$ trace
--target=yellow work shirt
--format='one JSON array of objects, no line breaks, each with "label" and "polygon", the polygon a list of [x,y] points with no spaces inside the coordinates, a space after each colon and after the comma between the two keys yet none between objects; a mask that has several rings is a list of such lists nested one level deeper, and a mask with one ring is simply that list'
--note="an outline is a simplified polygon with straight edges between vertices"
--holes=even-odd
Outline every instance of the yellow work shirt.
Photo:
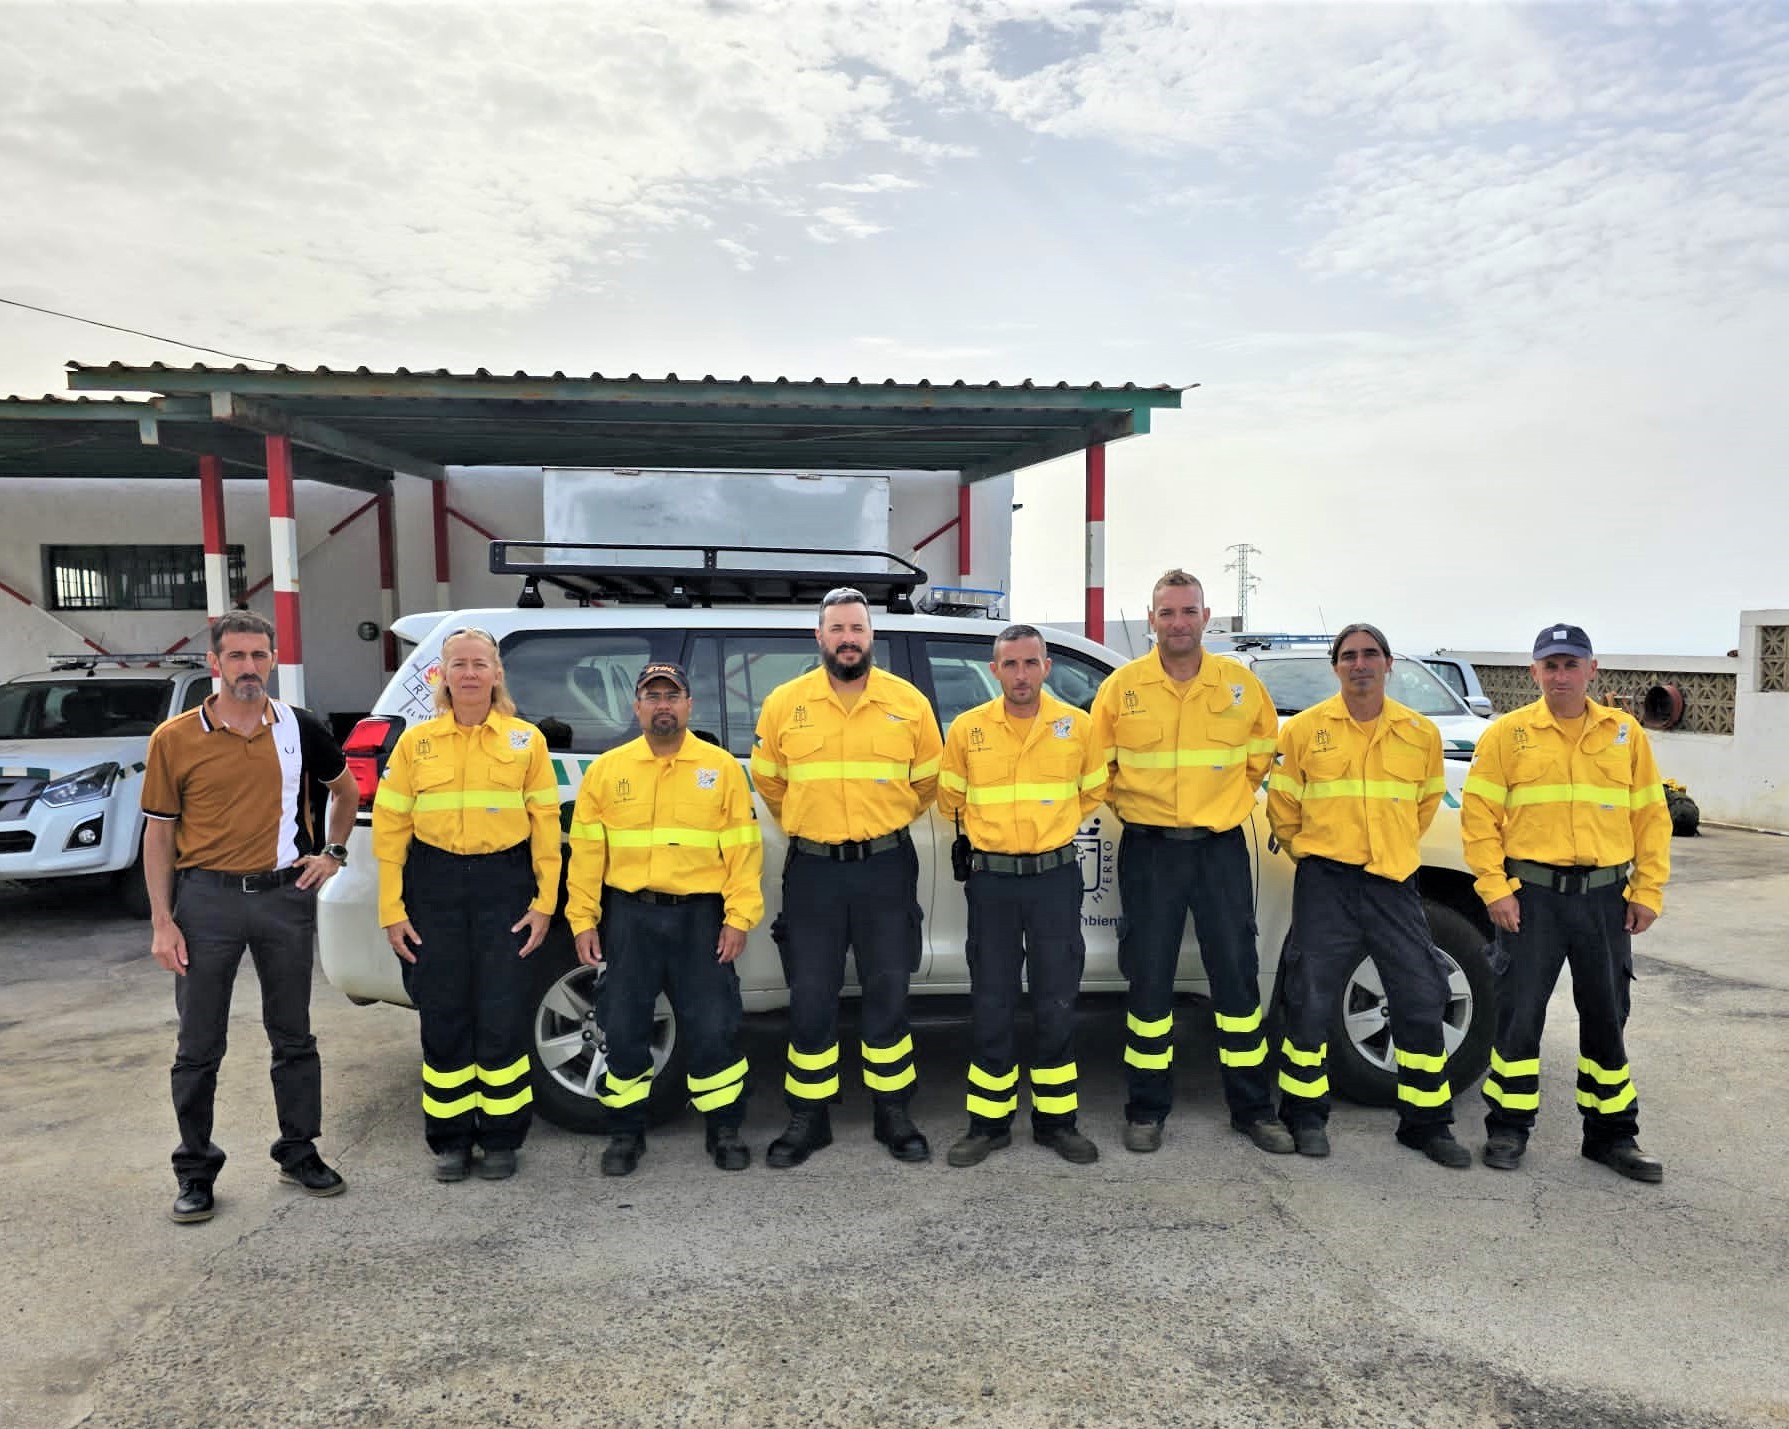
[{"label": "yellow work shirt", "polygon": [[907,828],[935,797],[942,743],[935,715],[925,696],[910,683],[876,667],[869,671],[862,691],[848,712],[832,690],[823,666],[773,689],[761,707],[751,768],[756,788],[788,834],[826,843],[861,842]]},{"label": "yellow work shirt", "polygon": [[528,840],[538,892],[530,907],[550,915],[556,908],[562,856],[557,782],[544,737],[532,723],[492,711],[483,724],[463,730],[449,712],[405,729],[392,752],[375,798],[372,814],[373,850],[379,865],[379,919],[382,927],[404,920],[403,871],[412,837],[456,855],[498,852]]},{"label": "yellow work shirt", "polygon": [[1461,816],[1464,851],[1481,898],[1488,904],[1515,892],[1521,881],[1505,875],[1506,858],[1560,866],[1606,867],[1633,862],[1625,898],[1659,913],[1668,874],[1671,827],[1661,777],[1645,731],[1635,718],[1619,710],[1590,701],[1581,733],[1574,742],[1550,713],[1543,699],[1500,716],[1480,739],[1463,794]]},{"label": "yellow work shirt", "polygon": [[571,821],[566,915],[574,935],[592,929],[601,919],[601,887],[682,895],[718,892],[723,898],[726,925],[747,932],[762,919],[762,839],[747,779],[737,759],[719,746],[686,731],[682,745],[672,756],[655,755],[643,735],[602,755],[585,770]]},{"label": "yellow work shirt", "polygon": [[1163,669],[1158,649],[1117,669],[1103,683],[1093,703],[1094,732],[1111,766],[1107,799],[1123,822],[1170,827],[1204,827],[1219,832],[1241,825],[1253,810],[1256,792],[1272,766],[1278,721],[1273,701],[1255,674],[1236,659],[1205,652],[1198,675],[1176,686]]},{"label": "yellow work shirt", "polygon": [[1354,722],[1339,694],[1292,717],[1278,732],[1278,757],[1268,783],[1267,816],[1275,838],[1295,859],[1314,855],[1362,867],[1368,872],[1401,883],[1420,867],[1419,845],[1446,791],[1442,739],[1433,721],[1388,698],[1371,729]]},{"label": "yellow work shirt", "polygon": [[1101,802],[1108,776],[1104,751],[1094,738],[1091,716],[1043,691],[1037,716],[1018,722],[1007,715],[1003,696],[959,714],[946,736],[938,785],[939,812],[953,819],[960,815],[974,849],[1007,854],[1038,854],[1065,846],[1076,837],[1081,819]]}]

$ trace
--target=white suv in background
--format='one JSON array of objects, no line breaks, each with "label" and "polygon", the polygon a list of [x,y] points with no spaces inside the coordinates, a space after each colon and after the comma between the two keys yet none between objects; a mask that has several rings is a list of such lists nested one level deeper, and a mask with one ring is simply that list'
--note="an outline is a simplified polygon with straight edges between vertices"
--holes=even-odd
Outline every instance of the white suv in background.
[{"label": "white suv in background", "polygon": [[[483,628],[497,640],[518,712],[547,733],[566,819],[584,769],[598,754],[638,734],[631,710],[635,676],[648,661],[676,660],[689,672],[693,701],[691,726],[747,764],[759,708],[769,690],[816,665],[815,612],[826,585],[855,584],[871,596],[876,664],[910,680],[932,699],[941,725],[999,692],[988,667],[998,620],[906,612],[904,592],[854,568],[723,587],[738,603],[699,607],[681,582],[603,576],[605,567],[513,563],[501,541],[493,545],[492,570],[546,572],[527,581],[518,607],[408,616],[393,628],[415,648],[345,745],[362,797],[347,868],[323,887],[319,903],[319,947],[325,976],[354,1001],[406,1003],[399,967],[379,928],[369,809],[387,756],[406,724],[429,717],[443,636],[462,625]],[[606,1066],[601,978],[575,960],[568,928],[560,917],[530,963],[535,975],[533,1070],[537,1106],[550,1120],[573,1129],[600,1130],[605,1116],[593,1093]],[[1423,888],[1436,940],[1451,962],[1453,992],[1445,1030],[1457,1089],[1474,1082],[1489,1058],[1492,981],[1483,951],[1489,931],[1461,856],[1456,800],[1465,767],[1450,760],[1450,798],[1424,844]],[[912,979],[913,995],[968,994],[965,899],[950,870],[951,826],[932,809],[914,825],[925,933],[922,960]],[[1395,1061],[1382,989],[1370,962],[1353,972],[1333,1011],[1331,1076],[1339,1092],[1382,1104],[1395,1098]],[[1086,820],[1077,839],[1084,888],[1085,993],[1121,993],[1126,985],[1118,966],[1117,819],[1103,806]],[[762,805],[766,914],[737,963],[747,1013],[786,1007],[788,994],[769,928],[779,906],[786,838]],[[1263,1006],[1275,1006],[1279,960],[1290,917],[1292,864],[1271,851],[1264,812],[1258,807],[1245,829],[1255,866]],[[1048,685],[1057,697],[1085,709],[1122,655],[1078,636],[1046,630],[1054,666]],[[661,998],[654,1031],[653,1114],[668,1116],[685,1102],[681,1050],[670,1006]],[[1177,988],[1195,998],[1209,993],[1189,919]],[[539,589],[558,581],[580,603],[549,609]],[[577,548],[533,547],[562,561]],[[641,603],[586,605],[618,598]]]},{"label": "white suv in background", "polygon": [[0,683],[0,880],[28,882],[78,875],[113,874],[119,902],[135,916],[148,916],[147,898],[140,865],[143,819],[140,800],[148,737],[161,722],[199,703],[213,690],[203,656],[52,656],[53,669]]}]

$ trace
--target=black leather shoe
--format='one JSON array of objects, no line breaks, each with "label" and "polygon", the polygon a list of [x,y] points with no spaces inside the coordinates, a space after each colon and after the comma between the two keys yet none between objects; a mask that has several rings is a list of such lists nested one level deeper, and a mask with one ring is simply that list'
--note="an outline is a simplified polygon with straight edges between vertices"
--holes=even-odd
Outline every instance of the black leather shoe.
[{"label": "black leather shoe", "polygon": [[172,1206],[171,1219],[178,1223],[194,1223],[206,1221],[213,1217],[215,1210],[212,1182],[197,1178],[180,1180],[178,1194]]},{"label": "black leather shoe", "polygon": [[1036,1144],[1053,1150],[1064,1159],[1075,1164],[1090,1164],[1098,1160],[1099,1154],[1097,1146],[1073,1126],[1063,1126],[1042,1129],[1034,1128],[1033,1139]]},{"label": "black leather shoe", "polygon": [[823,1104],[810,1108],[801,1108],[794,1111],[784,1132],[769,1145],[766,1158],[767,1165],[773,1168],[786,1169],[801,1165],[815,1151],[831,1145],[833,1140],[828,1109]]},{"label": "black leather shoe", "polygon": [[608,1177],[621,1177],[633,1174],[645,1150],[645,1137],[635,1133],[620,1133],[612,1136],[601,1157],[600,1164],[601,1174]]},{"label": "black leather shoe", "polygon": [[1586,1158],[1599,1162],[1627,1178],[1646,1183],[1660,1183],[1664,1177],[1662,1161],[1645,1153],[1632,1139],[1611,1144],[1584,1143],[1580,1153]]},{"label": "black leather shoe", "polygon": [[706,1147],[716,1168],[726,1171],[738,1171],[746,1169],[750,1163],[751,1155],[737,1128],[727,1127],[708,1131],[706,1138]]},{"label": "black leather shoe", "polygon": [[1123,1134],[1123,1144],[1127,1150],[1137,1153],[1149,1153],[1158,1150],[1162,1143],[1163,1131],[1161,1122],[1143,1122],[1127,1121]]},{"label": "black leather shoe", "polygon": [[447,1183],[457,1182],[466,1179],[471,1169],[471,1151],[469,1146],[444,1150],[435,1154],[433,1162],[433,1176],[436,1181]]},{"label": "black leather shoe", "polygon": [[281,1168],[280,1179],[284,1183],[296,1185],[313,1197],[332,1197],[345,1191],[345,1182],[339,1174],[324,1163],[314,1151],[293,1165]]},{"label": "black leather shoe", "polygon": [[517,1169],[518,1159],[516,1150],[511,1148],[487,1149],[477,1165],[477,1173],[481,1179],[492,1180],[508,1179],[514,1175]]},{"label": "black leather shoe", "polygon": [[913,1163],[929,1160],[930,1152],[928,1141],[914,1124],[905,1108],[899,1106],[877,1107],[874,1117],[874,1138],[886,1146],[891,1156],[900,1161]]},{"label": "black leather shoe", "polygon": [[1397,1139],[1401,1144],[1418,1151],[1438,1164],[1451,1169],[1466,1169],[1471,1166],[1471,1153],[1455,1139],[1450,1131],[1441,1130],[1419,1138],[1408,1138],[1402,1133],[1397,1134]]},{"label": "black leather shoe", "polygon": [[947,1165],[957,1168],[967,1168],[978,1164],[986,1159],[993,1151],[1008,1148],[1011,1144],[1011,1136],[1009,1131],[994,1133],[972,1130],[953,1144],[947,1151]]},{"label": "black leather shoe", "polygon": [[1494,1169],[1511,1170],[1518,1168],[1526,1149],[1525,1139],[1509,1133],[1497,1133],[1489,1136],[1483,1148],[1482,1159],[1485,1165]]},{"label": "black leather shoe", "polygon": [[1235,1129],[1248,1137],[1257,1148],[1271,1154],[1292,1154],[1296,1149],[1293,1135],[1282,1122],[1267,1117],[1248,1123],[1232,1123]]},{"label": "black leather shoe", "polygon": [[1315,1158],[1328,1157],[1332,1151],[1325,1126],[1312,1124],[1295,1125],[1291,1129],[1295,1152],[1300,1155]]}]

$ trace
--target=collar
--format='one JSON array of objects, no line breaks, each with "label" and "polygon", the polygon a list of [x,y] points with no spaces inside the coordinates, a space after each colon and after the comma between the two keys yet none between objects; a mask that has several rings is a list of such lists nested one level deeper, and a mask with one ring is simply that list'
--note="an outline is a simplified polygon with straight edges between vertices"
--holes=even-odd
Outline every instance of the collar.
[{"label": "collar", "polygon": [[[1178,683],[1168,673],[1162,663],[1159,646],[1153,646],[1148,654],[1141,658],[1145,667],[1138,677],[1138,683],[1152,683],[1173,684]],[[1219,678],[1216,662],[1225,658],[1211,651],[1204,650],[1198,673],[1187,682],[1190,688],[1215,685]]]},{"label": "collar", "polygon": [[[1606,706],[1587,698],[1585,716],[1585,730],[1604,722],[1619,720],[1620,712],[1610,706]],[[1529,721],[1531,726],[1539,728],[1559,728],[1559,722],[1542,696],[1530,707],[1533,711]]]},{"label": "collar", "polygon": [[[198,708],[200,723],[205,732],[210,733],[221,727],[229,727],[213,719],[212,714],[214,703],[219,696],[214,692],[203,700]],[[270,698],[264,699],[260,724],[264,727],[278,724],[281,718],[277,702]]]},{"label": "collar", "polygon": [[[843,703],[832,688],[829,675],[823,663],[801,678],[808,682],[809,688],[802,692],[811,699],[820,698],[829,699],[843,710]],[[859,703],[866,699],[876,703],[886,705],[886,683],[890,677],[888,672],[877,666],[872,666],[866,677]]]},{"label": "collar", "polygon": [[501,731],[503,718],[494,707],[488,713],[486,719],[476,726],[462,727],[457,721],[451,710],[434,716],[421,727],[432,727],[432,732],[438,735],[462,735],[475,738],[481,736],[487,731]]},{"label": "collar", "polygon": [[[1350,712],[1342,695],[1338,692],[1312,708],[1320,717],[1342,723],[1351,723],[1355,720]],[[1387,695],[1384,700],[1382,710],[1375,723],[1376,728],[1413,719],[1414,711]]]},{"label": "collar", "polygon": [[703,742],[697,739],[691,731],[686,728],[682,742],[677,750],[669,756],[661,756],[654,753],[643,734],[620,748],[635,762],[650,763],[667,757],[674,762],[694,762],[704,757]]},{"label": "collar", "polygon": [[[1040,699],[1037,711],[1031,722],[1034,727],[1039,721],[1052,721],[1072,712],[1073,708],[1050,694],[1047,689],[1040,692]],[[1006,712],[1004,696],[997,696],[984,706],[990,719],[1012,729],[1013,722]]]}]

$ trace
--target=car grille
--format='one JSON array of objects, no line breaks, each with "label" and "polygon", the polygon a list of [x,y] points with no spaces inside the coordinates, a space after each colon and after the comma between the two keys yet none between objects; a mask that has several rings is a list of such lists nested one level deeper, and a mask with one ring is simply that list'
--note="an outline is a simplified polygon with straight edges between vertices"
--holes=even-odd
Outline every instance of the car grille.
[{"label": "car grille", "polygon": [[22,853],[31,851],[35,843],[35,834],[27,829],[18,831],[0,831],[0,854]]}]

